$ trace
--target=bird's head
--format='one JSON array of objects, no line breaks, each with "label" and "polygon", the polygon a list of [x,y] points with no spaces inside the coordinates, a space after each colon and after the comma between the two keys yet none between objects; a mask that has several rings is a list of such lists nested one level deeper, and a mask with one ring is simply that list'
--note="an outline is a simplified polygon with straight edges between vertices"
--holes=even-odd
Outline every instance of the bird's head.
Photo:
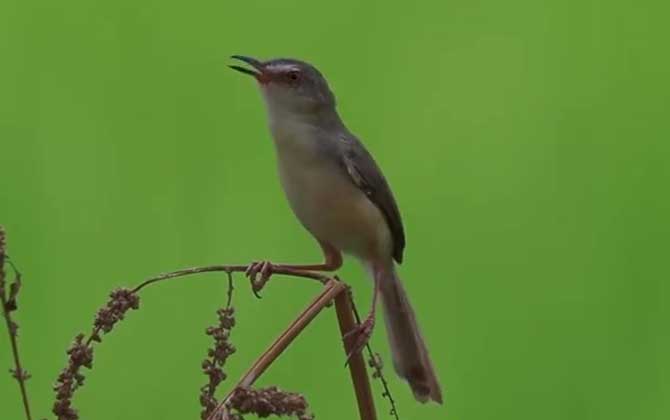
[{"label": "bird's head", "polygon": [[288,112],[309,114],[334,109],[335,105],[335,98],[322,74],[313,66],[308,63],[293,59],[274,59],[266,61],[262,61],[246,56],[235,55],[231,58],[247,63],[251,68],[234,65],[229,65],[233,69],[254,77],[258,82],[269,109],[278,108]]}]

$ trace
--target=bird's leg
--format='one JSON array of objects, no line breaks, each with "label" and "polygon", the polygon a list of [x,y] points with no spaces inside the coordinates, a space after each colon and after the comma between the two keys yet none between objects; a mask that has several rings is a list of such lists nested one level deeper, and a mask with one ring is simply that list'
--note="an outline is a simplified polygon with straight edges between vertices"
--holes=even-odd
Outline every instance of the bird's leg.
[{"label": "bird's leg", "polygon": [[[288,271],[334,271],[342,266],[342,256],[340,251],[331,245],[322,241],[318,241],[324,254],[325,262],[321,264],[309,264],[305,265],[285,264],[274,264],[268,261],[256,261],[249,265],[245,274],[251,281],[253,285],[260,285],[260,287],[265,284],[276,269],[280,269],[285,272]],[[256,280],[259,275],[258,282]]]},{"label": "bird's leg", "polygon": [[374,272],[374,286],[372,302],[370,311],[366,317],[357,327],[346,334],[343,338],[346,340],[353,336],[353,345],[349,348],[349,352],[347,356],[347,364],[353,355],[361,351],[367,344],[372,334],[375,324],[375,317],[378,298],[380,291],[380,273],[376,269]]}]

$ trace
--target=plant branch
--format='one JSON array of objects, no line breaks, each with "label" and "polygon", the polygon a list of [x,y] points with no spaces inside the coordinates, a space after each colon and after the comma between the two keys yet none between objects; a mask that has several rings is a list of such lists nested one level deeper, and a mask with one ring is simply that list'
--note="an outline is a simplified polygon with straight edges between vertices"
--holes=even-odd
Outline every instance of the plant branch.
[{"label": "plant branch", "polygon": [[339,325],[343,340],[345,354],[351,354],[348,364],[358,404],[359,412],[361,420],[376,420],[376,411],[374,406],[374,402],[365,363],[363,358],[361,352],[354,352],[356,337],[350,333],[356,328],[357,323],[353,316],[352,301],[351,297],[349,293],[342,293],[335,298],[335,303]]},{"label": "plant branch", "polygon": [[[67,351],[68,357],[68,364],[61,372],[54,387],[56,394],[56,401],[52,410],[60,420],[75,420],[79,418],[77,411],[72,405],[72,401],[75,391],[83,385],[85,377],[80,371],[82,367],[92,368],[93,356],[93,343],[102,341],[102,335],[110,332],[114,327],[116,323],[123,319],[128,309],[139,309],[139,292],[146,287],[168,280],[191,275],[209,272],[224,272],[229,275],[235,272],[246,272],[251,267],[247,265],[209,265],[211,266],[194,267],[161,274],[148,278],[132,289],[116,289],[110,295],[110,300],[97,312],[94,325],[88,338],[83,334],[79,334]],[[332,279],[325,275],[316,272],[299,270],[281,266],[272,266],[272,275],[285,275],[312,279],[327,285]],[[263,288],[268,280],[262,276],[258,282],[252,275],[251,286],[255,294]],[[338,288],[345,286],[338,282]],[[227,298],[231,298],[232,288]],[[326,303],[333,299],[331,295]],[[307,322],[316,315],[317,311]],[[331,290],[333,286],[326,289]]]},{"label": "plant branch", "polygon": [[[356,327],[357,314],[347,285],[335,277],[330,277],[317,272],[301,270],[279,265],[272,267],[271,274],[307,278],[318,281],[326,287],[257,360],[240,380],[236,386],[212,412],[207,419],[228,418],[231,407],[250,412],[298,415],[302,419],[312,419],[305,411],[307,404],[300,394],[284,392],[272,387],[261,390],[252,390],[251,386],[287,348],[317,315],[334,301],[346,354],[350,353],[354,344],[347,334]],[[139,292],[146,287],[168,280],[208,272],[227,272],[229,284],[227,296],[226,313],[221,325],[228,330],[234,321],[231,317],[233,285],[232,273],[239,272],[247,273],[251,265],[210,265],[179,270],[150,277],[131,289],[122,288],[112,291],[109,301],[97,313],[90,335],[79,334],[68,350],[68,364],[61,373],[54,388],[56,396],[53,412],[62,420],[75,420],[79,418],[77,411],[72,405],[72,399],[76,390],[83,386],[85,377],[80,371],[82,367],[92,368],[94,342],[101,343],[102,335],[110,332],[118,321],[123,320],[127,310],[139,308]],[[11,313],[17,309],[16,299],[21,285],[21,275],[6,255],[5,230],[0,225],[0,302],[10,339],[15,368],[11,371],[20,388],[26,419],[32,420],[26,384],[30,376],[22,367],[19,355],[17,335],[18,325],[11,319]],[[359,351],[350,357],[349,366],[359,408],[361,420],[376,420],[376,414],[365,363]],[[251,286],[255,294],[263,288],[270,278],[262,275],[259,281],[251,274]],[[13,269],[14,281],[7,288],[5,262]],[[390,396],[386,382],[382,377],[385,393],[391,402],[392,412],[397,417],[393,400]],[[381,365],[371,363],[377,377],[381,377]],[[265,402],[268,398],[277,404],[270,412]],[[248,404],[256,400],[264,403],[257,407]],[[372,360],[376,360],[369,346],[368,351]]]},{"label": "plant branch", "polygon": [[[236,272],[246,272],[249,267],[248,265],[211,265],[207,266],[192,267],[171,272],[164,273],[148,278],[129,291],[129,293],[134,295],[139,293],[143,289],[154,284],[168,280],[192,275],[210,272],[226,272],[228,275]],[[273,267],[273,274],[285,275],[312,279],[324,284],[329,280],[329,277],[316,272],[297,270],[280,267]],[[92,331],[89,337],[86,341],[86,345],[90,345],[99,335],[103,328],[96,326]],[[252,284],[252,288],[257,291],[265,284]],[[229,289],[229,293],[232,293],[232,289]]]},{"label": "plant branch", "polygon": [[11,313],[17,309],[16,299],[20,286],[20,280],[21,276],[14,265],[10,263],[14,273],[15,280],[9,288],[9,293],[7,296],[6,281],[6,273],[4,267],[5,261],[9,262],[9,258],[6,253],[6,236],[4,228],[0,225],[0,302],[5,320],[13,355],[13,359],[15,368],[11,371],[13,376],[18,382],[22,398],[25,415],[27,420],[32,420],[29,401],[26,386],[26,382],[30,377],[29,373],[22,368],[20,359],[17,339],[18,333],[18,324],[11,318]]},{"label": "plant branch", "polygon": [[[248,265],[209,265],[211,266],[194,267],[161,274],[155,276],[145,280],[133,289],[131,293],[137,293],[142,289],[154,283],[195,274],[210,272],[224,272],[228,273],[241,272],[246,272],[249,267]],[[324,284],[329,280],[329,277],[319,273],[310,271],[292,269],[279,266],[275,266],[272,270],[272,274],[277,275],[284,275],[314,279]]]},{"label": "plant branch", "polygon": [[219,404],[209,417],[210,420],[227,417],[228,404],[238,388],[249,388],[294,340],[317,315],[325,307],[337,296],[342,294],[346,287],[344,283],[334,279],[330,279],[326,284],[324,289],[292,323],[287,328],[263,354],[258,359],[241,379],[236,386]]},{"label": "plant branch", "polygon": [[[391,406],[390,413],[396,420],[400,420],[395,401],[392,395],[387,381],[382,372],[383,365],[381,357],[378,353],[374,353],[368,341],[366,344],[369,360],[368,364],[374,371],[372,377],[381,381],[383,389],[382,396],[388,400]],[[351,303],[351,307],[357,324],[361,324],[361,319],[356,307],[351,291],[349,289],[349,299]]]},{"label": "plant branch", "polygon": [[200,394],[199,398],[202,409],[200,417],[203,420],[208,418],[211,413],[218,406],[218,402],[214,396],[218,386],[222,382],[227,378],[227,373],[223,370],[228,359],[232,355],[236,352],[236,348],[230,341],[230,336],[233,328],[236,324],[235,315],[235,311],[232,305],[233,290],[234,290],[232,273],[227,273],[228,281],[227,303],[225,307],[221,308],[216,311],[218,320],[217,324],[211,326],[206,329],[205,333],[213,339],[214,343],[212,347],[208,348],[206,357],[203,361],[201,365],[203,373],[208,377],[208,382],[200,388]]}]

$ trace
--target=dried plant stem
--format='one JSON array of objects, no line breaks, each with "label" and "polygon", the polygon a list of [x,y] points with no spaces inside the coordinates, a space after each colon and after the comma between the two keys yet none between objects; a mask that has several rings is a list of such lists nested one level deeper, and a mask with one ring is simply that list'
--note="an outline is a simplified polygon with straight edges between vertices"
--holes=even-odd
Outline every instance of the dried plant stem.
[{"label": "dried plant stem", "polygon": [[[110,299],[106,305],[98,311],[92,330],[88,338],[83,334],[78,335],[67,352],[68,356],[68,364],[61,372],[54,387],[56,394],[56,400],[53,410],[60,420],[75,420],[79,418],[77,411],[72,405],[74,394],[83,384],[84,376],[80,371],[82,367],[92,368],[94,342],[102,342],[101,334],[107,334],[114,328],[115,324],[124,318],[126,312],[131,309],[139,309],[139,292],[146,287],[171,279],[208,272],[225,272],[229,275],[235,272],[246,272],[250,265],[211,265],[210,266],[194,267],[161,274],[148,278],[132,289],[116,289],[110,295]],[[312,279],[324,284],[331,280],[328,276],[315,272],[294,269],[279,265],[272,265],[272,275],[285,275]],[[252,290],[256,293],[264,287],[269,278],[257,280],[252,278]]]},{"label": "dried plant stem", "polygon": [[331,279],[327,281],[324,289],[292,323],[287,328],[259,358],[240,380],[236,386],[219,404],[217,408],[210,415],[209,419],[225,418],[224,414],[227,409],[227,405],[233,396],[237,388],[246,388],[250,387],[294,340],[317,315],[325,307],[338,295],[342,295],[347,286],[343,283],[335,279]]},{"label": "dried plant stem", "polygon": [[332,301],[334,297],[341,293],[346,287],[344,283],[334,280],[330,280],[326,285],[322,293],[316,297],[313,301],[289,326],[275,341],[268,349],[249,370],[240,381],[239,386],[246,387],[250,387],[264,372],[269,366],[291,343],[318,314],[318,313]]},{"label": "dried plant stem", "polygon": [[[185,276],[209,272],[224,272],[229,273],[240,272],[245,273],[249,266],[247,265],[209,265],[211,266],[194,267],[167,273],[160,274],[145,280],[133,289],[132,293],[138,292],[142,289],[154,283]],[[286,268],[279,266],[274,266],[272,272],[275,275],[284,275],[307,278],[313,279],[325,284],[329,279],[329,277],[316,272]]]},{"label": "dried plant stem", "polygon": [[[78,335],[68,351],[69,359],[67,367],[60,373],[56,387],[57,397],[53,412],[62,420],[75,420],[79,418],[77,411],[72,406],[72,399],[76,390],[83,385],[84,376],[79,371],[81,367],[91,368],[93,359],[93,343],[102,341],[100,334],[110,332],[118,321],[122,320],[129,309],[137,309],[139,305],[139,292],[145,287],[174,278],[209,272],[227,272],[229,281],[228,306],[232,297],[232,272],[247,272],[248,265],[210,265],[212,266],[195,267],[162,274],[147,279],[132,289],[117,289],[111,293],[109,302],[98,311],[91,335],[87,338],[82,334]],[[240,389],[248,389],[266,370],[320,312],[334,300],[341,332],[345,346],[346,354],[351,354],[354,336],[347,336],[356,326],[351,297],[347,290],[347,285],[335,277],[330,277],[316,272],[299,270],[278,265],[272,267],[272,274],[279,274],[316,280],[325,285],[323,290],[258,359],[241,379],[236,386],[212,411],[207,420],[230,419],[230,403]],[[377,418],[365,362],[360,352],[356,352],[350,357],[349,366],[359,408],[360,420],[376,420]],[[263,288],[269,277],[258,281],[252,276],[252,288],[255,293]]]},{"label": "dried plant stem", "polygon": [[[240,380],[236,386],[214,409],[207,419],[229,418],[231,402],[239,396],[243,400],[231,403],[238,410],[235,419],[242,413],[255,412],[261,416],[295,414],[301,419],[313,419],[312,415],[306,414],[307,405],[303,395],[281,391],[275,387],[255,391],[250,388],[255,382],[323,309],[334,301],[346,355],[350,354],[354,346],[355,337],[347,335],[356,328],[357,314],[347,285],[335,277],[330,277],[317,272],[300,270],[280,265],[273,265],[271,274],[307,278],[318,281],[325,286],[322,291],[257,360]],[[110,295],[110,300],[97,313],[90,335],[78,334],[68,351],[68,364],[60,374],[54,388],[56,396],[53,412],[62,420],[77,420],[79,416],[72,402],[75,391],[83,385],[85,377],[80,371],[81,367],[92,368],[94,343],[102,343],[102,335],[110,332],[116,323],[123,320],[127,310],[139,308],[139,292],[146,287],[167,280],[207,272],[227,272],[229,285],[225,313],[226,317],[219,319],[226,335],[234,323],[231,304],[233,289],[232,273],[252,271],[251,284],[255,294],[264,287],[270,276],[264,275],[257,281],[253,272],[255,265],[211,265],[200,267],[194,267],[157,275],[147,279],[132,289],[115,289]],[[19,383],[26,419],[32,420],[26,384],[30,376],[22,367],[18,350],[17,335],[18,326],[10,316],[17,309],[16,300],[21,284],[21,276],[6,255],[5,231],[0,225],[0,302],[9,335],[15,368],[11,370],[13,376]],[[376,414],[365,363],[360,351],[350,355],[349,366],[359,408],[361,420],[376,420]],[[6,261],[14,270],[14,282],[7,288],[5,265]],[[258,407],[247,405],[254,399],[264,402]],[[376,374],[381,375],[381,365],[370,365],[376,368]],[[268,397],[275,405],[271,407],[266,404]],[[208,407],[214,407],[217,400],[210,398],[213,403]],[[223,378],[218,380],[213,389],[226,375],[221,371]],[[242,391],[249,393],[242,398]],[[391,399],[393,413],[395,408]]]},{"label": "dried plant stem", "polygon": [[[17,380],[22,398],[25,415],[27,420],[32,420],[29,402],[25,381],[25,374],[20,361],[17,341],[15,335],[9,333],[15,369],[14,372],[15,372],[14,376]],[[8,311],[4,310],[7,304],[4,293],[0,296],[8,331],[11,331],[12,326],[12,322]]]},{"label": "dried plant stem", "polygon": [[[349,364],[350,372],[356,396],[361,420],[376,420],[376,411],[374,405],[374,401],[366,368],[366,365],[361,352],[356,352],[350,355]],[[357,324],[353,314],[352,303],[351,297],[349,293],[341,293],[335,299],[335,303],[340,330],[343,338],[344,349],[346,354],[350,354],[353,350],[356,338],[353,334],[346,335],[356,328]]]},{"label": "dried plant stem", "polygon": [[235,347],[230,341],[231,330],[236,326],[235,312],[232,302],[234,286],[232,273],[227,273],[228,283],[227,301],[226,306],[217,310],[217,324],[210,326],[204,332],[213,339],[213,346],[207,349],[207,355],[201,365],[202,371],[208,378],[207,383],[200,388],[200,393],[199,398],[202,409],[199,417],[206,420],[218,405],[215,395],[217,387],[228,377],[224,369],[229,357],[233,355],[237,351]]},{"label": "dried plant stem", "polygon": [[[4,292],[0,294],[0,298],[3,309],[3,314],[6,322],[7,330],[9,334],[15,368],[13,376],[15,377],[19,385],[20,391],[22,398],[25,415],[27,420],[32,420],[30,409],[30,406],[25,382],[27,378],[27,373],[23,370],[19,355],[18,345],[15,332],[13,335],[12,331],[15,327],[11,318],[11,316],[7,309],[7,301]],[[0,269],[0,276],[5,275]],[[1,282],[5,280],[0,280]]]},{"label": "dried plant stem", "polygon": [[17,280],[12,286],[17,285],[15,291],[11,291],[15,287],[10,287],[10,295],[9,300],[6,295],[6,273],[4,267],[4,263],[9,260],[6,252],[5,229],[0,225],[0,300],[12,350],[14,365],[15,367],[12,372],[19,385],[21,395],[26,419],[31,420],[30,406],[25,382],[29,378],[29,374],[22,367],[19,354],[17,338],[17,332],[18,326],[12,319],[11,312],[16,309],[15,303],[10,304],[10,300],[15,300],[18,289],[20,275],[13,265],[14,273]]},{"label": "dried plant stem", "polygon": [[[366,349],[368,354],[370,367],[374,370],[373,374],[373,378],[377,378],[381,381],[383,389],[382,396],[388,400],[391,408],[390,413],[396,420],[400,420],[395,401],[392,395],[387,381],[382,371],[381,357],[373,352],[369,342],[366,345]],[[355,304],[351,290],[349,290],[349,300],[351,304],[351,308],[357,324],[361,324],[361,319]]]}]

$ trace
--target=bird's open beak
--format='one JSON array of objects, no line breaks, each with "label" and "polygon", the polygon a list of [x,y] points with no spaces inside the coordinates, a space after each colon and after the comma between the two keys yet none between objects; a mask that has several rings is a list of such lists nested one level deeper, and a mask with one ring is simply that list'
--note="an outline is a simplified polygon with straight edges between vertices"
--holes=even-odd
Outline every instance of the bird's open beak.
[{"label": "bird's open beak", "polygon": [[230,57],[244,62],[250,65],[252,69],[235,65],[229,65],[229,67],[242,73],[253,76],[260,82],[264,72],[264,67],[262,62],[254,58],[245,56],[238,55],[234,55]]}]

